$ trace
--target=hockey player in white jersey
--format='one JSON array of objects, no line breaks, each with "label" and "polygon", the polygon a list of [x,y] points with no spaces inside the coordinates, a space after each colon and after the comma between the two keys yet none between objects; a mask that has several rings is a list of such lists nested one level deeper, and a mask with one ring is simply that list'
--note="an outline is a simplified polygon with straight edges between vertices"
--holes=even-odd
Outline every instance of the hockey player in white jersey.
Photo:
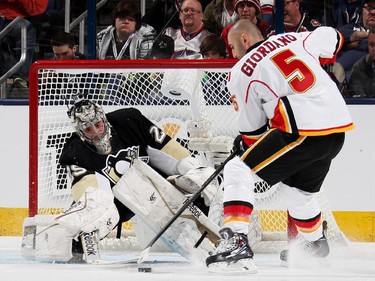
[{"label": "hockey player in white jersey", "polygon": [[[205,260],[210,272],[227,272],[234,271],[254,273],[257,269],[253,262],[253,252],[247,241],[249,219],[254,207],[254,184],[262,180],[271,185],[279,183],[283,200],[302,240],[301,247],[309,257],[326,257],[329,253],[329,246],[325,236],[320,206],[315,195],[319,191],[333,159],[340,151],[344,143],[345,132],[351,130],[354,126],[345,103],[335,84],[321,67],[321,63],[332,63],[343,42],[342,36],[335,29],[328,27],[319,27],[314,32],[288,33],[272,36],[265,40],[256,26],[245,20],[239,20],[230,31],[228,38],[234,56],[240,59],[230,71],[227,85],[235,108],[238,114],[238,126],[242,137],[242,141],[246,148],[241,156],[233,159],[224,168],[224,226],[220,231],[222,239],[214,254]],[[288,262],[288,250],[283,250],[280,255],[283,262]]]}]

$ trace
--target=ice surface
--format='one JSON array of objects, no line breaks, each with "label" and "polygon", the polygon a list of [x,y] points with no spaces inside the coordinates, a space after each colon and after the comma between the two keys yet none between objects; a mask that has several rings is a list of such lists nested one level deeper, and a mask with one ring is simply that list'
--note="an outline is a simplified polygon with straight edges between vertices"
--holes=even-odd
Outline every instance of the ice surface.
[{"label": "ice surface", "polygon": [[[186,281],[235,281],[245,280],[250,281],[286,281],[290,280],[315,281],[321,280],[336,281],[348,280],[363,281],[375,281],[375,243],[351,243],[349,247],[337,249],[333,249],[328,259],[329,265],[313,265],[288,268],[280,266],[278,254],[259,254],[254,256],[254,262],[258,267],[258,273],[250,275],[239,275],[235,276],[217,275],[208,273],[203,261],[196,261],[189,263],[183,258],[176,254],[166,253],[154,253],[151,248],[149,261],[141,266],[153,268],[151,273],[138,272],[138,266],[135,262],[128,264],[94,265],[41,263],[24,260],[20,253],[21,237],[0,237],[0,279],[4,281],[18,281],[22,280],[33,281],[127,281]],[[102,252],[102,258],[109,260],[125,260],[139,256],[139,252],[123,252],[119,251],[113,252]]]}]

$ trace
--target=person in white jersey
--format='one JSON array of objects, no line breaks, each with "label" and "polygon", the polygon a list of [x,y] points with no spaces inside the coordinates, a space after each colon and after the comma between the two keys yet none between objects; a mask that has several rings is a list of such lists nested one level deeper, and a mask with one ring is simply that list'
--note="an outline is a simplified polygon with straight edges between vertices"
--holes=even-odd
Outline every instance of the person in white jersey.
[{"label": "person in white jersey", "polygon": [[[299,245],[306,257],[326,257],[329,253],[329,246],[325,235],[326,225],[322,220],[320,206],[315,195],[320,189],[330,167],[332,159],[339,153],[344,143],[345,133],[355,127],[343,98],[334,83],[323,69],[321,63],[332,63],[343,42],[341,34],[331,27],[320,27],[311,32],[288,33],[271,36],[265,41],[258,28],[247,20],[240,20],[229,30],[228,39],[234,57],[240,59],[230,71],[227,86],[238,115],[238,126],[245,148],[241,156],[236,157],[224,167],[224,225],[220,232],[223,239],[213,254],[205,260],[210,271],[237,271],[253,273],[258,271],[253,263],[253,252],[248,243],[247,236],[249,224],[249,218],[254,206],[254,184],[262,180],[271,185],[278,183],[283,202],[296,226],[300,238]],[[284,249],[280,255],[282,262],[288,262],[289,251]]]},{"label": "person in white jersey", "polygon": [[174,53],[172,57],[174,59],[198,59],[202,58],[200,51],[200,45],[205,37],[211,33],[206,29],[202,20],[203,16],[202,7],[201,3],[197,0],[184,0],[182,3],[181,8],[179,16],[182,26],[181,28],[177,29],[170,27],[167,28],[165,34],[173,38],[174,42],[175,42]]}]

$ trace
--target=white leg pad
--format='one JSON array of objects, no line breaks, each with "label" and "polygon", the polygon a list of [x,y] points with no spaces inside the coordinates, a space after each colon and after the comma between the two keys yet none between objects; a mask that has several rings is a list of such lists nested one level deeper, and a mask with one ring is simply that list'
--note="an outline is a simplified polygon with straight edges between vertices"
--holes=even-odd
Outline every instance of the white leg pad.
[{"label": "white leg pad", "polygon": [[72,241],[74,234],[65,226],[57,224],[55,220],[54,221],[55,215],[46,215],[42,216],[36,215],[38,216],[27,218],[25,219],[23,225],[23,234],[22,239],[21,254],[25,259],[46,262],[68,262],[72,257]]},{"label": "white leg pad", "polygon": [[[140,160],[136,159],[132,166],[122,177],[113,189],[114,196],[135,213],[138,218],[147,223],[150,228],[156,233],[160,231],[174,214],[179,210],[187,198],[177,189],[146,164]],[[216,243],[218,236],[219,226],[210,220],[196,207],[192,206],[187,209],[172,225],[164,234],[161,239],[174,251],[178,252],[183,256],[189,258],[198,254],[202,257],[207,257],[209,253],[214,251],[214,244],[206,237],[197,249],[194,250],[194,246],[205,229]]]},{"label": "white leg pad", "polygon": [[71,229],[76,231],[76,235],[81,232],[89,233],[98,230],[98,238],[102,239],[116,226],[119,219],[119,215],[116,207],[113,201],[114,198],[112,192],[106,191],[91,187],[88,187],[79,200],[69,208],[55,218],[58,223],[62,224]]}]

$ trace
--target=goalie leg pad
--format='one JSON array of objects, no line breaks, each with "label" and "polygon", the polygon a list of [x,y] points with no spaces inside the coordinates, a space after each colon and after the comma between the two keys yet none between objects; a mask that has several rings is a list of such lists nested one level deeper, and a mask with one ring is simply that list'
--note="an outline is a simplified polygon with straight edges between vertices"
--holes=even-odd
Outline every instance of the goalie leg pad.
[{"label": "goalie leg pad", "polygon": [[113,201],[114,198],[112,193],[95,188],[89,187],[78,201],[69,208],[55,218],[57,222],[71,229],[78,235],[81,232],[89,233],[98,230],[99,239],[104,238],[117,224],[119,220],[119,215],[116,207]]},{"label": "goalie leg pad", "polygon": [[21,254],[25,259],[46,262],[68,262],[72,257],[72,240],[74,236],[70,229],[62,225],[57,224],[54,219],[56,215],[46,215],[42,216],[38,215],[37,216],[25,219],[23,225],[23,232],[22,239]]},{"label": "goalie leg pad", "polygon": [[[138,218],[147,223],[150,228],[156,233],[162,229],[170,219],[181,207],[186,199],[182,193],[145,163],[140,160],[136,159],[131,167],[122,177],[113,189],[115,197],[135,213]],[[204,225],[218,239],[219,226],[208,219],[199,209],[192,212],[190,207],[172,225],[164,234],[161,239],[173,250],[185,257],[190,258],[199,254],[201,258],[206,257],[214,250],[214,245],[206,237],[195,251],[194,246],[202,235],[197,225],[199,224]]]}]

